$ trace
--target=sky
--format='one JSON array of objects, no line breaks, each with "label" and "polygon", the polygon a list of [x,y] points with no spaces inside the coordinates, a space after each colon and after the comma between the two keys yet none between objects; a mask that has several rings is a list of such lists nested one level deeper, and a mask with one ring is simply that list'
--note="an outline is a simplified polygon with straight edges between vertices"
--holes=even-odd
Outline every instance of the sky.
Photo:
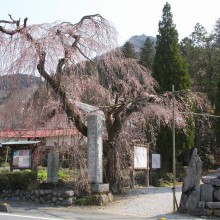
[{"label": "sky", "polygon": [[189,36],[193,31],[197,22],[203,25],[209,34],[213,30],[216,22],[220,17],[220,0],[0,0],[0,20],[4,20],[9,19],[8,14],[11,14],[14,19],[29,17],[28,18],[28,24],[34,24],[52,22],[59,20],[75,23],[79,21],[83,16],[93,14],[99,13],[105,18],[113,23],[117,30],[119,35],[119,45],[121,45],[131,37],[134,35],[144,35],[156,37],[158,33],[158,24],[162,16],[162,9],[166,2],[170,3],[173,16],[173,21],[179,34],[179,40]]}]

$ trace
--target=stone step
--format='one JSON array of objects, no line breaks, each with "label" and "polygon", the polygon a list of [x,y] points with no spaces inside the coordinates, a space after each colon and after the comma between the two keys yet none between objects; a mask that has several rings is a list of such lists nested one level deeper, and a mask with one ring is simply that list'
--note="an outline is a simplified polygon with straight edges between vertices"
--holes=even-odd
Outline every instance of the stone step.
[{"label": "stone step", "polygon": [[212,209],[220,209],[220,202],[206,202],[205,204],[205,208]]}]

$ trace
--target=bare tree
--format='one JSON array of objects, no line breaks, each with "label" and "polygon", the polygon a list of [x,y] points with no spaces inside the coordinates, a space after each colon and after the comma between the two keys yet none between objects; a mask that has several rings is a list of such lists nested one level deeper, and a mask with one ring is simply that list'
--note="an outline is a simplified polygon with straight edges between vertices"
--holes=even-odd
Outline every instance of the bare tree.
[{"label": "bare tree", "polygon": [[[110,23],[101,16],[97,14],[83,17],[78,23],[74,24],[67,22],[58,22],[51,24],[33,25],[27,26],[27,18],[25,18],[22,25],[20,20],[14,20],[10,15],[10,20],[0,20],[4,26],[0,26],[0,55],[1,59],[0,66],[0,74],[11,74],[19,72],[31,74],[40,74],[60,98],[61,105],[68,118],[83,135],[87,137],[87,128],[83,117],[76,104],[73,100],[92,100],[92,104],[96,105],[104,112],[107,136],[104,143],[107,162],[107,179],[110,184],[111,189],[116,192],[120,192],[121,188],[121,156],[125,150],[125,146],[131,146],[127,143],[134,138],[143,139],[145,134],[145,124],[156,117],[158,124],[162,121],[166,123],[170,123],[171,115],[170,109],[171,104],[170,99],[170,94],[165,94],[161,96],[156,95],[154,88],[158,83],[153,79],[149,70],[137,64],[135,60],[129,59],[125,59],[117,53],[117,45],[116,32]],[[177,124],[181,126],[185,125],[185,120],[181,115],[177,115]],[[187,108],[186,104],[180,100],[178,108]],[[69,82],[73,82],[74,86],[69,83],[64,84],[65,79]]]}]

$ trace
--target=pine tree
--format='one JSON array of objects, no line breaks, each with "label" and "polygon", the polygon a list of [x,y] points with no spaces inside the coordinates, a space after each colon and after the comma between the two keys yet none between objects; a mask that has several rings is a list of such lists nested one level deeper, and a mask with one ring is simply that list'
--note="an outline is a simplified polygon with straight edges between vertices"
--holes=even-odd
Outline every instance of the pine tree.
[{"label": "pine tree", "polygon": [[137,59],[137,55],[134,48],[133,44],[128,41],[122,46],[122,52],[126,58],[128,58]]},{"label": "pine tree", "polygon": [[172,84],[174,84],[176,90],[182,90],[189,89],[191,84],[190,77],[188,73],[188,68],[181,55],[180,47],[178,41],[178,33],[173,22],[173,17],[171,11],[171,7],[169,3],[166,3],[163,9],[162,19],[159,23],[159,34],[157,35],[156,50],[153,67],[153,74],[154,78],[158,81],[162,91],[170,91],[172,87]]},{"label": "pine tree", "polygon": [[148,69],[152,70],[154,58],[155,51],[153,43],[150,39],[151,38],[147,37],[143,48],[141,48],[140,59],[140,64],[144,66],[145,67],[150,68]]}]

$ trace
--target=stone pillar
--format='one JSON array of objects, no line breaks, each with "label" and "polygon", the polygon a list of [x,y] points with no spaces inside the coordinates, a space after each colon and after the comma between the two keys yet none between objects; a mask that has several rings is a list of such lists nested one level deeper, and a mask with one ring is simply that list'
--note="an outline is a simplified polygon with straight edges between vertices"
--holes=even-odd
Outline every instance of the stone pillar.
[{"label": "stone pillar", "polygon": [[102,135],[103,129],[102,122],[103,124],[102,117],[98,114],[91,114],[87,117],[88,137],[87,135],[88,147],[88,169],[89,183],[90,181],[92,191],[100,193],[109,191],[109,187],[108,184],[103,184],[103,146]]},{"label": "stone pillar", "polygon": [[59,164],[59,154],[58,152],[50,151],[48,155],[47,173],[47,182],[56,183],[58,182],[58,178]]},{"label": "stone pillar", "polygon": [[220,168],[218,168],[217,171],[217,178],[220,179]]}]

